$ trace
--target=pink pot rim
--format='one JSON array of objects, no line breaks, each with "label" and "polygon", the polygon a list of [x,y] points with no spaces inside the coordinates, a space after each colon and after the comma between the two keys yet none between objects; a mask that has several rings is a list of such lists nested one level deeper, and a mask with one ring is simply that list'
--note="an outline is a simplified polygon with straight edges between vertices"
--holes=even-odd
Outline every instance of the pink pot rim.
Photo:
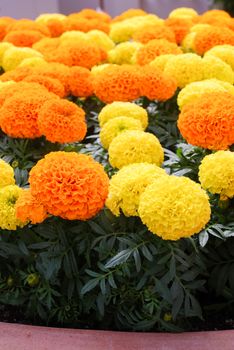
[{"label": "pink pot rim", "polygon": [[221,350],[234,350],[234,330],[185,333],[176,334],[166,333],[146,333],[124,332],[103,331],[71,329],[43,327],[17,324],[3,323],[0,322],[0,350],[49,350],[53,349],[58,350],[144,350]]}]

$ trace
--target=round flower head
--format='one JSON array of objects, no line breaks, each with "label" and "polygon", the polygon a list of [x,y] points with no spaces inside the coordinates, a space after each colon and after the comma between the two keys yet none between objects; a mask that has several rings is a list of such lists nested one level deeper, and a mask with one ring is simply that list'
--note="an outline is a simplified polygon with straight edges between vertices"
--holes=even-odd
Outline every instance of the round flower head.
[{"label": "round flower head", "polygon": [[165,20],[165,25],[167,26],[174,32],[177,44],[181,44],[181,43],[186,35],[188,34],[190,29],[194,24],[192,20],[188,18],[167,18],[169,19]]},{"label": "round flower head", "polygon": [[32,74],[25,78],[24,81],[28,82],[32,82],[37,83],[43,86],[50,92],[52,92],[62,98],[63,96],[64,98],[65,94],[64,88],[61,82],[57,79],[39,75],[41,74]]},{"label": "round flower head", "polygon": [[177,102],[180,109],[180,110],[186,105],[195,101],[199,98],[205,93],[216,92],[220,91],[226,92],[224,91],[229,92],[233,94],[234,96],[234,86],[228,83],[224,83],[228,86],[225,87],[220,80],[214,79],[209,79],[207,80],[200,81],[198,82],[194,82],[187,85],[182,89],[178,95]]},{"label": "round flower head", "polygon": [[23,189],[25,190],[21,191],[15,205],[16,216],[19,221],[24,222],[29,222],[29,221],[33,224],[37,224],[43,222],[47,217],[47,213],[45,207],[40,203],[32,196],[31,191],[30,189]]},{"label": "round flower head", "polygon": [[76,42],[74,41],[78,42],[82,41],[87,42],[88,40],[87,33],[82,32],[82,31],[75,30],[71,30],[63,33],[59,39],[60,39],[60,42],[71,41]]},{"label": "round flower head", "polygon": [[139,65],[145,65],[149,63],[154,60],[157,56],[168,54],[172,54],[177,55],[182,53],[181,49],[174,43],[169,42],[165,39],[156,39],[150,41],[141,48],[136,52],[136,60]]},{"label": "round flower head", "polygon": [[208,79],[215,78],[219,80],[228,82],[233,85],[234,81],[234,73],[230,65],[229,65],[217,57],[211,55],[207,55],[209,56],[205,56],[202,60],[203,68],[203,74],[205,79]]},{"label": "round flower head", "polygon": [[0,189],[0,228],[4,230],[15,230],[19,227],[21,227],[25,226],[25,222],[23,222],[16,217],[16,215],[15,204],[20,194],[23,190],[17,186],[15,185],[10,185]]},{"label": "round flower head", "polygon": [[79,141],[83,140],[86,134],[87,128],[85,120],[85,113],[82,108],[79,107],[74,103],[61,99],[54,100],[49,100],[43,104],[39,112],[38,118],[37,122],[40,133],[45,136],[48,141],[54,142],[65,143]]},{"label": "round flower head", "polygon": [[211,9],[213,10],[209,10],[203,13],[201,17],[204,21],[204,19],[213,18],[229,18],[231,17],[229,13],[223,10],[217,9]]},{"label": "round flower head", "polygon": [[14,173],[13,169],[8,163],[1,159],[0,160],[0,188],[2,188],[9,185],[13,185],[15,184]]},{"label": "round flower head", "polygon": [[179,116],[178,123],[179,130],[186,141],[193,145],[213,150],[224,150],[234,143],[234,131],[233,127],[234,123],[234,96],[227,92],[213,92],[204,94],[194,102],[191,103],[185,106]]},{"label": "round flower head", "polygon": [[163,149],[157,137],[152,134],[143,131],[135,130],[131,130],[120,134],[114,138],[109,147],[109,161],[112,166],[119,169],[126,165],[134,163],[141,163],[143,162],[155,164],[160,167],[164,158],[164,154]]},{"label": "round flower head", "polygon": [[139,120],[141,123],[143,128],[146,129],[146,128],[148,124],[148,116],[147,111],[143,108],[134,103],[126,102],[120,102],[116,101],[103,107],[98,116],[99,122],[101,127],[110,120],[114,118],[123,116],[133,118]]},{"label": "round flower head", "polygon": [[66,22],[67,30],[71,31],[72,30],[76,30],[86,32],[88,32],[92,30],[99,30],[104,32],[108,34],[110,30],[110,24],[105,22],[103,22],[98,19],[94,18],[95,19],[89,19],[80,17],[74,18],[76,17],[70,17],[76,14],[72,14],[70,15],[69,15]]},{"label": "round flower head", "polygon": [[139,30],[136,31],[133,35],[133,40],[138,41],[144,44],[145,44],[152,40],[157,39],[165,39],[169,41],[170,42],[174,42],[175,44],[175,35],[173,31],[168,27],[164,25],[156,25],[154,26],[148,26],[144,27]]},{"label": "round flower head", "polygon": [[115,137],[121,133],[126,131],[129,130],[139,130],[143,131],[143,128],[141,123],[140,120],[135,119],[130,117],[126,117],[122,116],[124,117],[117,117],[108,121],[108,122],[104,124],[100,132],[100,138],[102,146],[106,149],[108,149],[110,144]]},{"label": "round flower head", "polygon": [[50,36],[50,34],[48,29],[45,25],[38,23],[35,22],[35,21],[27,19],[22,19],[15,21],[7,27],[8,34],[10,32],[12,32],[26,30],[36,31],[46,36]]},{"label": "round flower head", "polygon": [[86,34],[87,38],[87,40],[94,43],[99,47],[104,50],[108,51],[114,48],[115,44],[114,43],[109,37],[107,34],[102,31],[98,30],[91,30]]},{"label": "round flower head", "polygon": [[160,69],[162,71],[164,71],[165,67],[167,63],[171,58],[175,56],[176,55],[170,54],[164,54],[166,55],[161,55],[156,57],[154,60],[149,63],[149,67],[150,66]]},{"label": "round flower head", "polygon": [[9,22],[7,21],[5,21],[1,16],[0,21],[0,40],[1,42],[7,33],[7,27],[9,26]]},{"label": "round flower head", "polygon": [[102,12],[94,10],[95,9],[85,8],[79,12],[70,14],[68,17],[71,18],[76,18],[74,19],[81,18],[85,18],[90,20],[95,19],[97,19],[102,22],[108,23],[111,21],[111,17],[107,13],[102,11]]},{"label": "round flower head", "polygon": [[141,92],[141,96],[145,96],[149,99],[151,100],[155,100],[164,101],[169,99],[174,95],[177,88],[177,81],[172,77],[162,72],[158,69],[152,66],[146,66],[142,67],[142,77]]},{"label": "round flower head", "polygon": [[112,22],[117,22],[122,21],[129,18],[141,16],[146,16],[147,14],[144,10],[136,8],[131,8],[123,12],[119,15],[113,18]]},{"label": "round flower head", "polygon": [[73,96],[82,97],[87,97],[92,95],[93,94],[93,90],[92,79],[91,74],[89,70],[83,67],[77,67],[71,67],[70,70],[69,88],[70,92]]},{"label": "round flower head", "polygon": [[1,109],[0,120],[0,126],[5,133],[9,136],[17,138],[32,138],[40,137],[41,133],[38,128],[37,120],[38,118],[38,114],[42,106],[47,100],[52,99],[58,98],[57,96],[44,90],[45,89],[40,90],[40,85],[36,83],[37,89],[32,88],[31,92],[29,88],[26,93],[23,91],[13,94],[13,96],[6,99]]},{"label": "round flower head", "polygon": [[181,45],[183,49],[184,52],[194,52],[195,50],[194,43],[197,32],[204,31],[208,28],[210,28],[210,25],[208,24],[196,24],[190,28],[190,30],[181,43]]},{"label": "round flower head", "polygon": [[32,68],[43,65],[45,65],[48,63],[43,59],[45,58],[39,57],[30,57],[32,58],[27,58],[22,60],[18,67],[32,67]]},{"label": "round flower head", "polygon": [[8,50],[10,48],[14,47],[13,46],[11,43],[5,42],[0,42],[0,66],[2,66],[2,60],[4,55],[7,49]]},{"label": "round flower head", "polygon": [[93,82],[94,92],[97,97],[102,101],[106,103],[110,103],[114,101],[131,101],[136,99],[140,97],[140,75],[136,67],[129,65],[115,66],[117,65],[110,65],[102,70],[96,75],[94,75]]},{"label": "round flower head", "polygon": [[57,38],[44,38],[37,42],[33,45],[33,49],[41,53],[41,54],[46,56],[48,53],[52,52],[58,48],[60,43],[60,40]]},{"label": "round flower head", "polygon": [[194,40],[194,44],[195,50],[198,54],[202,55],[209,50],[214,47],[218,45],[228,44],[230,45],[234,45],[234,32],[231,30],[227,28],[222,28],[214,26],[210,26],[210,28],[208,28],[204,31],[202,31],[198,32]]},{"label": "round flower head", "polygon": [[2,66],[5,71],[7,71],[14,70],[25,58],[36,57],[42,57],[42,54],[33,49],[29,48],[25,48],[13,47],[5,51],[5,52],[2,59]]},{"label": "round flower head", "polygon": [[119,64],[119,65],[124,64],[132,64],[133,62],[133,60],[132,59],[137,50],[142,47],[142,44],[134,42],[124,42],[115,46],[115,48],[109,51],[108,54],[108,60],[110,63]]},{"label": "round flower head", "polygon": [[4,38],[5,43],[6,42],[9,42],[18,47],[32,47],[33,44],[39,41],[46,36],[43,35],[43,34],[37,31],[29,30],[22,30],[18,31],[12,31],[7,34]]},{"label": "round flower head", "polygon": [[213,47],[213,48],[206,52],[205,57],[212,55],[213,56],[217,57],[232,67],[233,71],[234,69],[234,47],[230,45],[220,45]]},{"label": "round flower head", "polygon": [[163,72],[172,77],[175,78],[179,87],[182,88],[188,84],[192,82],[202,80],[203,78],[203,63],[201,57],[195,54],[191,53],[187,53],[182,55],[177,55],[168,60],[168,61]]},{"label": "round flower head", "polygon": [[193,8],[183,7],[179,7],[181,8],[177,8],[170,12],[168,17],[171,18],[193,18],[198,16],[198,14]]},{"label": "round flower head", "polygon": [[109,208],[114,215],[119,216],[121,210],[125,216],[138,216],[138,209],[140,197],[148,185],[152,183],[160,177],[163,176],[167,176],[164,170],[153,164],[143,163],[135,163],[123,167],[112,177],[110,181],[109,192],[108,197],[106,203],[107,208]]},{"label": "round flower head", "polygon": [[35,20],[35,22],[45,25],[49,30],[51,37],[59,37],[66,29],[66,20],[68,18],[64,15],[57,13],[46,13],[38,16]]},{"label": "round flower head", "polygon": [[145,192],[141,195],[138,212],[141,219],[151,232],[161,237],[165,240],[175,240],[192,236],[192,235],[201,231],[210,219],[211,210],[208,197],[206,193],[200,186],[200,185],[185,177],[167,176],[162,176],[146,188]]},{"label": "round flower head", "polygon": [[218,151],[218,152],[208,155],[204,157],[199,168],[199,179],[203,188],[214,194],[219,194],[230,198],[234,197],[234,153],[229,151]]},{"label": "round flower head", "polygon": [[48,213],[70,220],[86,220],[97,214],[103,207],[108,194],[108,177],[104,171],[103,167],[98,163],[94,161],[91,157],[73,152],[52,152],[48,154],[34,166],[30,172],[29,179],[32,194],[38,201],[44,205]]}]

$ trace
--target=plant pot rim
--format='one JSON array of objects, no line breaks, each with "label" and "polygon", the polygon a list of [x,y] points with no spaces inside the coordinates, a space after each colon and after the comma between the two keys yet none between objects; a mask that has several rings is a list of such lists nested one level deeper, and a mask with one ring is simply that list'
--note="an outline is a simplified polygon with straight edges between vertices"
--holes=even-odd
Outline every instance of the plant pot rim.
[{"label": "plant pot rim", "polygon": [[189,332],[176,334],[172,333],[146,333],[107,331],[87,330],[46,327],[6,323],[0,322],[0,350],[49,350],[53,349],[60,350],[78,350],[82,349],[87,350],[144,350],[148,349],[167,350],[195,350],[199,349],[206,350],[233,350],[234,346],[234,330],[199,332]]}]

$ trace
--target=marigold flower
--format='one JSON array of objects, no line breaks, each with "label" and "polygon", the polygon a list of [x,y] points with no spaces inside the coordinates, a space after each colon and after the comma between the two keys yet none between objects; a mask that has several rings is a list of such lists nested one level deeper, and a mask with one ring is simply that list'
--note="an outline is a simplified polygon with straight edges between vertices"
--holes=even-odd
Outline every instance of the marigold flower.
[{"label": "marigold flower", "polygon": [[175,56],[176,55],[170,54],[164,54],[166,55],[161,55],[156,57],[154,60],[149,63],[149,66],[155,67],[157,69],[161,69],[159,70],[164,71],[165,67],[167,63],[171,58]]},{"label": "marigold flower", "polygon": [[134,163],[142,163],[142,162],[155,164],[160,167],[164,158],[164,154],[163,149],[157,137],[152,134],[143,131],[135,130],[130,130],[120,134],[114,138],[109,147],[109,161],[112,166],[119,169],[126,165]]},{"label": "marigold flower", "polygon": [[12,32],[14,31],[31,30],[36,31],[44,35],[49,37],[50,35],[50,33],[47,27],[44,25],[40,23],[38,23],[32,20],[26,19],[21,19],[16,21],[15,21],[11,24],[8,26],[7,31],[8,33],[12,31]]},{"label": "marigold flower", "polygon": [[86,220],[97,214],[103,207],[108,194],[108,177],[103,168],[100,164],[94,161],[91,157],[73,152],[52,152],[48,154],[34,166],[30,172],[29,179],[32,194],[38,201],[42,203],[50,214],[70,220]]},{"label": "marigold flower", "polygon": [[108,51],[114,48],[115,46],[114,42],[110,39],[108,35],[102,31],[98,30],[91,30],[86,34],[87,40],[91,42],[91,43],[95,43],[98,47],[106,51]]},{"label": "marigold flower", "polygon": [[0,81],[5,82],[11,81],[20,82],[25,78],[33,73],[33,71],[32,67],[29,66],[25,67],[21,67],[17,66],[14,70],[11,70],[6,72],[1,75],[0,76]]},{"label": "marigold flower", "polygon": [[40,14],[37,18],[36,16],[35,21],[36,23],[40,23],[46,25],[47,22],[52,19],[56,19],[61,21],[61,22],[66,20],[67,16],[59,13],[42,13],[44,14]]},{"label": "marigold flower", "polygon": [[170,42],[175,42],[175,35],[173,31],[168,27],[164,25],[157,25],[153,26],[146,26],[136,31],[133,35],[133,40],[138,41],[144,44],[145,44],[152,40],[157,39],[165,39],[169,41]]},{"label": "marigold flower", "polygon": [[234,96],[227,92],[217,92],[203,94],[200,98],[184,107],[180,115],[179,114],[178,125],[179,129],[184,138],[191,144],[197,146],[213,150],[224,150],[234,143],[234,131],[233,127],[234,123]]},{"label": "marigold flower", "polygon": [[181,49],[174,43],[172,43],[164,39],[158,39],[160,40],[155,39],[150,41],[136,52],[136,60],[139,65],[145,65],[149,63],[154,60],[157,56],[168,54],[172,54],[177,55],[182,53]]},{"label": "marigold flower", "polygon": [[4,71],[8,71],[13,70],[24,60],[22,59],[33,57],[42,57],[42,54],[35,50],[30,48],[10,47],[12,48],[7,49],[4,54],[2,60],[2,66],[4,70]]},{"label": "marigold flower", "polygon": [[208,195],[207,195],[200,185],[185,177],[167,176],[161,176],[150,185],[146,187],[146,189],[141,196],[138,211],[141,219],[151,232],[159,236],[164,240],[177,240],[181,238],[189,237],[196,233],[199,233],[209,221],[211,212]]},{"label": "marigold flower", "polygon": [[211,18],[229,18],[231,17],[229,13],[223,10],[217,9],[211,9],[213,10],[209,10],[205,12],[200,16],[200,20],[210,19]]},{"label": "marigold flower", "polygon": [[179,55],[173,56],[175,57],[170,58],[165,66],[164,73],[176,79],[178,86],[181,88],[192,82],[202,80],[203,78],[203,62],[200,56],[197,55],[192,53],[187,53],[185,54]]},{"label": "marigold flower", "polygon": [[194,23],[191,19],[187,18],[169,18],[165,20],[165,25],[169,27],[174,32],[177,44],[181,44],[181,43],[186,35],[188,34],[190,29],[194,24]]},{"label": "marigold flower", "polygon": [[2,66],[2,59],[6,51],[7,50],[12,47],[14,46],[10,43],[4,42],[0,42],[0,66]]},{"label": "marigold flower", "polygon": [[34,44],[33,47],[34,50],[39,51],[42,55],[46,55],[45,56],[51,52],[53,52],[58,48],[60,44],[60,40],[57,38],[44,38]]},{"label": "marigold flower", "polygon": [[217,57],[216,57],[212,55],[208,55],[203,58],[203,69],[204,79],[207,79],[216,78],[216,79],[228,82],[233,85],[234,82],[234,73],[230,65],[226,63]]},{"label": "marigold flower", "polygon": [[142,82],[140,92],[141,90],[141,96],[145,96],[151,100],[155,100],[164,101],[169,99],[175,94],[177,87],[177,83],[175,79],[169,75],[162,72],[158,69],[152,66],[144,66],[142,69]]},{"label": "marigold flower", "polygon": [[43,65],[45,65],[48,63],[43,59],[45,58],[39,57],[30,57],[32,58],[27,58],[22,60],[18,67],[32,67],[32,68]]},{"label": "marigold flower", "polygon": [[110,26],[109,23],[103,22],[98,19],[94,18],[95,19],[89,19],[81,17],[80,16],[72,18],[71,15],[69,15],[66,24],[67,26],[67,30],[76,30],[84,32],[88,32],[92,30],[99,30],[104,32],[108,34],[110,30]]},{"label": "marigold flower", "polygon": [[91,20],[94,19],[100,20],[98,21],[109,23],[111,20],[111,18],[109,14],[105,12],[100,12],[90,8],[85,8],[79,12],[70,14],[68,17],[71,18],[76,18],[74,19],[81,17]]},{"label": "marigold flower", "polygon": [[134,17],[142,16],[146,16],[147,14],[148,13],[141,9],[139,9],[131,8],[123,12],[119,15],[113,18],[112,22],[117,22]]},{"label": "marigold flower", "polygon": [[43,222],[47,217],[47,212],[44,206],[40,203],[32,196],[31,191],[30,189],[23,189],[25,190],[21,191],[15,205],[16,218],[22,222],[29,222],[29,221],[33,224],[38,224]]},{"label": "marigold flower", "polygon": [[7,27],[9,26],[9,22],[4,20],[4,18],[3,20],[1,16],[0,19],[0,40],[1,42],[7,33]]},{"label": "marigold flower", "polygon": [[87,33],[82,32],[82,31],[75,30],[71,30],[63,33],[60,38],[59,37],[60,42],[68,41],[69,40],[73,42],[76,41],[76,42],[80,41],[84,41],[86,42],[88,40]]},{"label": "marigold flower", "polygon": [[70,92],[73,96],[82,97],[87,97],[92,95],[93,93],[92,77],[90,71],[84,67],[80,67],[76,66],[77,67],[71,67],[70,70],[69,88]]},{"label": "marigold flower", "polygon": [[37,31],[29,30],[23,30],[19,31],[14,31],[10,32],[4,37],[4,41],[7,42],[9,42],[18,47],[32,47],[33,44],[41,40],[41,39],[45,37],[44,35]]},{"label": "marigold flower", "polygon": [[225,44],[234,45],[234,32],[231,30],[227,28],[223,28],[212,26],[211,25],[209,29],[208,27],[205,31],[201,31],[196,34],[194,41],[194,46],[195,50],[198,54],[202,55],[207,51],[216,46]]},{"label": "marigold flower", "polygon": [[205,57],[212,55],[213,56],[217,57],[223,61],[231,66],[234,71],[234,47],[231,45],[217,45],[209,50],[205,53]]},{"label": "marigold flower", "polygon": [[189,33],[186,35],[181,43],[181,45],[183,49],[184,52],[195,52],[194,41],[197,33],[201,31],[205,31],[207,28],[211,28],[209,24],[200,24],[200,23],[191,27]]},{"label": "marigold flower", "polygon": [[0,228],[4,230],[15,230],[19,227],[23,227],[26,223],[23,222],[16,218],[15,204],[19,196],[22,191],[22,189],[15,185],[10,185],[4,187],[0,189]]},{"label": "marigold flower", "polygon": [[115,66],[117,65],[110,65],[105,68],[93,77],[93,82],[94,92],[97,97],[102,101],[106,103],[110,103],[114,101],[131,101],[135,99],[140,97],[140,89],[141,77],[136,67],[129,65]]},{"label": "marigold flower", "polygon": [[14,93],[12,97],[7,98],[3,105],[1,109],[0,120],[0,126],[3,131],[8,135],[12,137],[21,138],[34,138],[42,136],[37,125],[38,114],[42,106],[47,100],[51,99],[58,98],[57,96],[49,92],[38,84],[36,84],[37,88],[36,91],[34,88],[26,90],[28,92],[23,91],[16,93]]},{"label": "marigold flower", "polygon": [[218,151],[218,152],[205,156],[202,161],[199,167],[199,180],[201,183],[202,187],[210,192],[215,194],[219,194],[231,198],[234,196],[234,153],[229,151]]},{"label": "marigold flower", "polygon": [[126,131],[127,130],[139,130],[143,131],[143,128],[141,123],[140,120],[135,119],[127,116],[122,116],[124,117],[117,117],[108,121],[108,122],[104,124],[101,130],[99,135],[102,146],[106,149],[108,149],[110,144],[115,137],[121,133]]},{"label": "marigold flower", "polygon": [[108,54],[108,60],[110,63],[122,65],[120,64],[133,64],[133,57],[136,52],[142,45],[141,43],[131,42],[124,42],[115,46],[115,48],[109,51]]},{"label": "marigold flower", "polygon": [[50,36],[53,38],[59,37],[61,35],[67,30],[67,21],[62,21],[56,18],[50,18],[52,19],[48,19],[47,23],[45,24],[48,29],[50,33]]},{"label": "marigold flower", "polygon": [[63,86],[61,82],[57,79],[45,76],[41,76],[40,74],[33,74],[28,76],[23,80],[26,82],[32,82],[37,83],[45,87],[48,91],[53,93],[61,98],[65,96],[65,91]]},{"label": "marigold flower", "polygon": [[207,80],[200,81],[198,82],[194,82],[187,85],[182,89],[178,95],[177,102],[180,109],[181,109],[186,105],[195,101],[199,98],[205,93],[218,92],[218,91],[229,92],[233,94],[234,95],[234,86],[226,82],[227,86],[224,86],[220,80],[214,79],[209,79]]},{"label": "marigold flower", "polygon": [[180,7],[175,9],[170,12],[168,17],[171,18],[193,18],[198,16],[197,10],[196,12],[193,8],[184,7]]},{"label": "marigold flower", "polygon": [[86,134],[87,130],[85,119],[85,113],[82,108],[79,107],[74,103],[61,99],[54,100],[49,100],[43,104],[39,112],[37,122],[40,133],[43,135],[51,142],[65,143],[79,141],[83,140]]},{"label": "marigold flower", "polygon": [[117,117],[121,117],[123,116],[133,118],[139,120],[141,123],[143,128],[146,129],[146,128],[148,124],[148,115],[146,110],[138,105],[134,103],[126,102],[120,102],[116,101],[103,107],[98,116],[99,122],[101,127],[110,120]]},{"label": "marigold flower", "polygon": [[13,169],[8,163],[1,159],[0,160],[0,188],[2,188],[9,185],[13,185],[15,184],[14,173]]},{"label": "marigold flower", "polygon": [[162,176],[166,176],[166,172],[164,170],[153,164],[143,163],[136,163],[125,166],[118,171],[115,175],[113,175],[110,181],[109,192],[108,197],[106,203],[107,208],[111,210],[114,215],[119,216],[121,210],[125,216],[138,216],[138,208],[141,194],[142,194],[148,185],[152,183],[157,179]]}]

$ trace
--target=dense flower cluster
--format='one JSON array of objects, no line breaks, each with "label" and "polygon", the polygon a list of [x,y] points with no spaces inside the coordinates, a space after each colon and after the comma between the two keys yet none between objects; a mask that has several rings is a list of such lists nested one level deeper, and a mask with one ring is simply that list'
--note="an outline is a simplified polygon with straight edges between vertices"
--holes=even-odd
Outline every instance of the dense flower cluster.
[{"label": "dense flower cluster", "polygon": [[15,184],[14,173],[13,168],[7,163],[4,160],[0,159],[0,188],[2,188],[9,185],[13,185]]},{"label": "dense flower cluster", "polygon": [[203,188],[207,189],[210,193],[219,194],[222,196],[226,196],[230,198],[234,197],[234,153],[229,151],[219,151],[215,153],[208,155],[204,157],[199,168],[199,179]]},{"label": "dense flower cluster", "polygon": [[189,237],[198,232],[207,224],[210,219],[211,210],[208,197],[204,190],[200,186],[200,185],[185,177],[165,176],[161,176],[150,185],[146,187],[146,189],[140,197],[139,210],[138,208],[139,215],[144,224],[146,224],[150,231],[166,240],[177,240],[183,237]]},{"label": "dense flower cluster", "polygon": [[234,71],[234,46],[230,45],[219,45],[212,48],[206,52],[205,57],[211,55],[219,58],[226,63],[231,66]]},{"label": "dense flower cluster", "polygon": [[230,65],[226,63],[222,60],[212,55],[209,55],[204,57],[202,61],[203,67],[203,75],[204,79],[209,79],[214,78],[219,79],[219,80],[228,82],[233,85],[234,81],[234,73]]},{"label": "dense flower cluster", "polygon": [[141,29],[136,31],[133,35],[133,40],[138,41],[144,44],[145,44],[154,39],[165,39],[169,41],[170,42],[175,42],[175,35],[173,31],[168,27],[164,25],[158,25],[156,26],[148,26],[144,27]]},{"label": "dense flower cluster", "polygon": [[15,230],[19,227],[23,227],[26,223],[21,221],[16,217],[16,213],[15,204],[20,195],[23,190],[17,186],[15,185],[9,185],[2,188],[0,188],[0,228],[4,230]]},{"label": "dense flower cluster", "polygon": [[134,56],[137,50],[143,46],[141,45],[143,44],[132,41],[133,42],[124,42],[117,45],[114,48],[108,52],[108,62],[115,64],[133,64],[134,62]]}]

